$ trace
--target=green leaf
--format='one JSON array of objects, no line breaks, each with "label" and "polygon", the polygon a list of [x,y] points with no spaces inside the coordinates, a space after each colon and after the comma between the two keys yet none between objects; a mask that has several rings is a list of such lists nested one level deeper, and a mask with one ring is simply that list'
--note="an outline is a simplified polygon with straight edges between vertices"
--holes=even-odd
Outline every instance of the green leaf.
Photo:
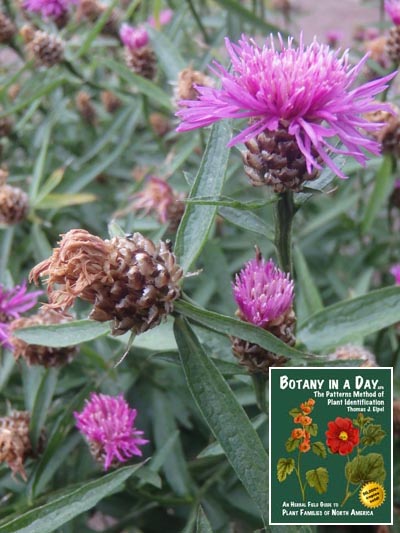
[{"label": "green leaf", "polygon": [[129,68],[118,62],[108,58],[102,58],[100,63],[121,76],[128,83],[137,89],[140,93],[145,95],[156,104],[164,108],[168,111],[172,111],[172,105],[171,98],[161,89],[154,83],[132,72]]},{"label": "green leaf", "polygon": [[289,411],[289,415],[293,417],[294,418],[299,415],[303,413],[302,412],[297,406]]},{"label": "green leaf", "polygon": [[[186,463],[181,442],[178,437],[171,448],[168,460],[164,462],[163,469],[168,482],[171,486],[176,494],[180,496],[186,496],[191,494],[193,483],[189,474]],[[157,449],[161,449],[171,434],[174,434],[177,430],[177,426],[171,406],[168,398],[155,387],[152,394],[153,418],[154,425],[153,428],[155,441]]]},{"label": "green leaf", "polygon": [[213,533],[213,530],[201,506],[200,505],[197,512],[196,523],[196,533]]},{"label": "green leaf", "polygon": [[318,312],[323,309],[323,305],[321,297],[312,277],[305,259],[299,247],[295,245],[294,252],[294,259],[297,281],[305,301],[308,316]]},{"label": "green leaf", "polygon": [[380,210],[393,188],[394,175],[393,170],[393,158],[392,154],[385,154],[382,160],[382,164],[377,173],[374,182],[374,187],[371,193],[366,206],[365,211],[361,225],[361,230],[363,234],[368,232]]},{"label": "green leaf", "polygon": [[377,482],[382,484],[386,477],[386,472],[382,455],[377,453],[371,453],[364,456],[360,455],[355,457],[352,461],[346,463],[345,472],[346,477],[351,483],[356,484],[372,481]]},{"label": "green leaf", "polygon": [[282,29],[274,25],[267,22],[264,18],[257,15],[242,5],[236,0],[216,0],[217,3],[224,8],[230,13],[235,13],[239,19],[247,22],[258,28],[264,32],[271,32],[275,33],[280,32],[284,36],[288,36],[287,32]]},{"label": "green leaf", "polygon": [[258,201],[241,202],[224,195],[215,196],[203,196],[195,197],[184,200],[185,204],[206,205],[212,205],[224,207],[229,207],[233,209],[240,210],[252,210],[267,206],[267,202],[256,202]]},{"label": "green leaf", "polygon": [[382,428],[380,424],[370,424],[365,427],[363,431],[363,435],[361,439],[362,444],[366,446],[371,446],[380,442],[386,436],[386,432]]},{"label": "green leaf", "polygon": [[256,233],[273,242],[274,240],[274,233],[272,227],[266,224],[264,220],[260,217],[251,212],[244,212],[228,207],[222,207],[217,211],[223,218],[232,224],[243,229]]},{"label": "green leaf", "polygon": [[286,477],[292,473],[295,467],[295,462],[293,458],[281,458],[278,460],[277,467],[277,477],[279,482],[283,482],[286,478]]},{"label": "green leaf", "polygon": [[328,469],[322,467],[318,467],[317,469],[312,470],[308,470],[305,475],[306,475],[306,479],[310,487],[314,488],[318,494],[326,493],[329,479]]},{"label": "green leaf", "polygon": [[49,194],[40,201],[36,203],[35,208],[39,210],[42,209],[57,209],[70,206],[76,205],[80,205],[96,201],[97,199],[96,195],[89,193],[77,193],[73,194],[63,193],[52,193],[54,194]]},{"label": "green leaf", "polygon": [[43,136],[41,144],[41,148],[35,163],[32,178],[29,189],[29,197],[30,201],[35,205],[36,201],[36,197],[39,190],[40,184],[43,177],[45,167],[47,159],[47,155],[50,143],[52,129],[54,125],[54,121],[51,115],[50,115],[44,128]]},{"label": "green leaf", "polygon": [[304,361],[307,355],[287,345],[270,333],[258,327],[240,320],[202,309],[186,301],[180,300],[174,303],[174,309],[179,313],[194,321],[207,327],[212,330],[229,335],[235,336],[242,339],[257,344],[263,348],[277,354],[288,356],[298,361]]},{"label": "green leaf", "polygon": [[308,426],[307,425],[307,429],[311,436],[316,436],[318,432],[318,425],[315,423],[313,423]]},{"label": "green leaf", "polygon": [[321,441],[317,441],[312,443],[311,448],[312,452],[318,456],[324,458],[327,456],[327,451],[325,445]]},{"label": "green leaf", "polygon": [[[189,199],[200,196],[216,196],[220,194],[224,183],[230,149],[226,146],[231,136],[231,128],[224,122],[219,122],[213,126],[201,164],[190,192]],[[179,259],[179,263],[185,272],[190,268],[200,253],[206,241],[214,220],[217,210],[216,206],[192,205],[188,204],[178,229],[175,244],[174,251]]]},{"label": "green leaf", "polygon": [[265,521],[268,516],[268,457],[257,434],[242,407],[217,369],[206,355],[189,325],[184,319],[178,318],[175,323],[175,334],[188,386],[205,420],[226,454],[227,458],[252,499],[256,503]]},{"label": "green leaf", "polygon": [[30,423],[30,435],[33,448],[36,449],[46,420],[47,413],[53,397],[58,377],[58,370],[54,368],[46,369],[44,375],[37,391],[34,403]]},{"label": "green leaf", "polygon": [[177,82],[179,73],[188,66],[187,64],[180,54],[179,49],[165,34],[152,28],[148,28],[147,30],[149,34],[152,45],[161,67],[169,81]]},{"label": "green leaf", "polygon": [[400,321],[400,287],[388,287],[373,291],[365,295],[349,300],[343,301],[326,308],[310,317],[298,333],[297,338],[311,350],[327,350],[344,344],[355,338],[371,334]]},{"label": "green leaf", "polygon": [[289,437],[285,444],[286,451],[290,453],[297,449],[298,449],[300,443],[300,439],[295,439],[291,437]]},{"label": "green leaf", "polygon": [[64,176],[65,168],[59,168],[52,172],[52,173],[40,189],[36,196],[34,206],[35,206],[56,188],[61,182]]},{"label": "green leaf", "polygon": [[56,495],[47,503],[38,506],[23,513],[18,512],[13,518],[8,518],[0,522],[0,533],[51,533],[64,524],[80,514],[92,508],[101,500],[110,494],[123,489],[123,483],[141,467],[142,463],[137,465],[125,467],[105,475],[95,480],[87,482],[74,487],[69,487]]},{"label": "green leaf", "polygon": [[95,339],[102,336],[109,334],[111,330],[109,323],[107,322],[102,323],[87,319],[82,320],[53,325],[40,326],[36,326],[15,330],[14,336],[21,339],[30,344],[53,347],[63,347],[72,346]]}]

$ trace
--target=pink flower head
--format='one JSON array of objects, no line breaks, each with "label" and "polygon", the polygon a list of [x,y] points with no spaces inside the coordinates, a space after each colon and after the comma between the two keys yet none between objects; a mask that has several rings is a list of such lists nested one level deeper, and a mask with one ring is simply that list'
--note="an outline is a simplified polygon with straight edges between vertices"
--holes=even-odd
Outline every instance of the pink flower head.
[{"label": "pink flower head", "polygon": [[257,253],[257,257],[249,261],[236,277],[233,287],[234,297],[238,305],[241,312],[247,321],[257,326],[264,327],[267,323],[276,319],[282,315],[292,306],[294,295],[294,284],[289,275],[277,268],[271,259],[267,262]]},{"label": "pink flower head", "polygon": [[147,186],[140,192],[133,195],[134,200],[132,207],[137,210],[144,210],[144,214],[147,215],[152,212],[156,213],[158,218],[161,223],[166,223],[169,219],[169,214],[171,209],[176,202],[182,200],[184,196],[175,192],[165,180],[152,176],[148,180]]},{"label": "pink flower head", "polygon": [[394,276],[396,285],[400,285],[400,262],[399,264],[393,265],[390,270],[390,273]]},{"label": "pink flower head", "polygon": [[121,40],[126,47],[131,50],[136,50],[143,47],[147,45],[149,41],[149,36],[147,30],[143,26],[133,27],[129,25],[124,23],[120,29],[120,36]]},{"label": "pink flower head", "polygon": [[343,38],[343,34],[344,33],[339,30],[329,30],[326,34],[326,40],[328,45],[333,48],[337,47],[340,42]]},{"label": "pink flower head", "polygon": [[[346,178],[328,154],[332,152],[350,155],[363,165],[368,161],[364,150],[377,154],[380,148],[378,142],[368,137],[365,132],[381,128],[382,125],[373,124],[364,117],[365,113],[377,110],[390,110],[386,104],[374,101],[373,97],[386,88],[386,84],[396,73],[367,83],[355,88],[351,88],[367,59],[367,55],[354,67],[350,66],[347,51],[342,54],[314,40],[309,46],[305,46],[301,35],[299,47],[293,45],[293,39],[289,37],[287,47],[279,35],[280,50],[276,48],[272,34],[262,48],[245,36],[235,45],[226,37],[225,42],[232,64],[232,73],[216,62],[213,73],[221,79],[222,88],[196,86],[200,98],[193,101],[185,100],[178,102],[183,107],[176,114],[183,120],[176,131],[186,131],[210,125],[224,118],[245,118],[252,119],[249,126],[230,141],[229,145],[247,141],[265,130],[275,131],[283,124],[296,139],[299,148],[306,158],[307,171],[310,175],[314,168],[322,168],[313,153],[313,147],[324,163],[341,178]],[[344,145],[340,150],[327,140],[337,137]]]},{"label": "pink flower head", "polygon": [[392,21],[395,25],[400,25],[400,0],[385,0],[385,5],[384,3],[386,13],[388,14]]},{"label": "pink flower head", "polygon": [[63,15],[68,9],[69,5],[76,4],[78,0],[23,0],[23,8],[28,11],[38,13],[45,18],[49,18],[56,19]]},{"label": "pink flower head", "polygon": [[91,393],[90,400],[86,400],[86,404],[81,413],[75,412],[76,425],[78,429],[85,437],[97,455],[104,459],[104,469],[106,470],[115,462],[124,462],[133,456],[142,456],[142,452],[138,446],[150,442],[142,438],[143,431],[139,431],[133,426],[137,413],[136,409],[131,409],[121,394],[116,397],[103,394]]},{"label": "pink flower head", "polygon": [[147,23],[148,21],[149,26],[156,28],[159,26],[163,26],[168,24],[171,20],[173,15],[173,11],[170,9],[164,9],[159,12],[159,15],[157,19],[156,19],[152,16],[149,17]]},{"label": "pink flower head", "polygon": [[25,281],[20,285],[16,286],[10,290],[5,289],[4,286],[0,284],[0,345],[5,347],[11,350],[11,345],[9,341],[10,334],[9,327],[9,323],[16,319],[20,318],[20,314],[30,309],[36,305],[38,297],[44,292],[42,291],[35,291],[27,294],[26,282]]}]

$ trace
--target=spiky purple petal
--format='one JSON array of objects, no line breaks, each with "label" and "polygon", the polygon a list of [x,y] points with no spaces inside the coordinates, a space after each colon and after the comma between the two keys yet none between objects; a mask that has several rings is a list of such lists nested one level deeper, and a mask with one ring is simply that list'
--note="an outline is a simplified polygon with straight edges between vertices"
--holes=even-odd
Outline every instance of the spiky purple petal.
[{"label": "spiky purple petal", "polygon": [[272,34],[262,48],[245,36],[235,45],[226,37],[225,42],[232,64],[232,73],[215,61],[212,70],[221,81],[221,88],[196,86],[199,96],[197,100],[183,100],[178,103],[183,107],[175,114],[183,120],[176,131],[186,131],[210,125],[224,118],[236,119],[247,118],[252,119],[248,127],[230,141],[229,145],[245,142],[266,129],[273,131],[282,123],[286,125],[290,134],[295,136],[299,147],[306,159],[308,173],[321,166],[312,154],[313,147],[324,163],[342,178],[346,177],[334,163],[330,154],[335,151],[333,138],[338,137],[344,146],[340,153],[354,157],[363,166],[367,160],[366,151],[378,155],[380,148],[379,143],[367,136],[366,132],[381,128],[381,124],[371,123],[364,117],[365,113],[378,110],[390,110],[389,105],[373,100],[374,96],[384,90],[396,72],[354,88],[356,79],[366,61],[367,55],[354,67],[350,65],[347,51],[342,54],[314,41],[306,47],[301,36],[299,47],[295,46],[291,37],[286,46],[279,35],[279,50],[275,46]]},{"label": "spiky purple petal", "polygon": [[32,12],[37,13],[46,18],[56,19],[61,16],[68,11],[69,5],[76,4],[78,0],[23,0],[23,8],[28,11]]},{"label": "spiky purple petal", "polygon": [[400,23],[400,0],[385,0],[384,6],[385,8],[386,13],[388,14],[392,21],[395,25],[399,25]]},{"label": "spiky purple petal", "polygon": [[233,291],[235,299],[241,312],[249,323],[262,327],[283,315],[292,305],[294,296],[294,284],[289,275],[277,268],[271,259],[267,262],[262,258],[258,257],[247,262],[245,266],[236,277],[233,286]]},{"label": "spiky purple petal", "polygon": [[124,462],[133,456],[142,456],[142,452],[138,446],[148,443],[148,440],[142,438],[143,432],[136,429],[134,424],[137,413],[136,409],[131,409],[121,394],[116,397],[103,394],[91,393],[90,400],[86,400],[86,405],[81,413],[75,412],[76,425],[80,432],[85,436],[88,441],[99,445],[104,454],[104,467],[106,471],[115,460],[119,462]]}]

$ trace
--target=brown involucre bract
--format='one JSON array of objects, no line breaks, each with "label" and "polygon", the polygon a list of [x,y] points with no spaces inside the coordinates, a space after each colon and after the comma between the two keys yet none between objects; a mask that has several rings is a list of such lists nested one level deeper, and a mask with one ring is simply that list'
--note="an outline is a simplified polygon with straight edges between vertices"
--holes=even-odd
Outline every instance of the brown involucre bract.
[{"label": "brown involucre bract", "polygon": [[[26,411],[14,411],[10,416],[0,417],[0,463],[5,462],[12,471],[13,475],[20,474],[23,479],[27,481],[26,471],[25,473],[24,463],[27,458],[34,455],[29,435],[30,414]],[[43,446],[44,438],[44,434],[42,433],[39,440],[39,451]]]},{"label": "brown involucre bract", "polygon": [[70,362],[79,350],[75,346],[59,347],[53,347],[30,344],[19,338],[15,337],[12,333],[19,329],[33,326],[62,324],[72,319],[50,308],[43,307],[35,314],[28,317],[21,317],[11,322],[10,327],[11,333],[10,342],[12,346],[15,359],[23,358],[29,365],[40,365],[47,368],[64,366]]},{"label": "brown involucre bract", "polygon": [[8,176],[8,170],[0,168],[0,224],[11,225],[15,224],[25,219],[29,210],[28,195],[20,188],[11,186],[6,183]]},{"label": "brown involucre bract", "polygon": [[168,243],[161,241],[157,246],[150,240],[137,233],[124,237],[114,237],[109,240],[104,240],[81,229],[74,229],[63,235],[58,247],[53,250],[52,256],[39,264],[31,271],[30,279],[38,282],[39,277],[47,276],[49,307],[64,311],[73,305],[76,298],[80,298],[95,305],[88,318],[102,322],[113,320],[113,335],[119,335],[131,330],[137,334],[148,330],[158,325],[164,317],[173,310],[173,301],[180,296],[179,283],[182,277],[182,270],[177,263]]}]

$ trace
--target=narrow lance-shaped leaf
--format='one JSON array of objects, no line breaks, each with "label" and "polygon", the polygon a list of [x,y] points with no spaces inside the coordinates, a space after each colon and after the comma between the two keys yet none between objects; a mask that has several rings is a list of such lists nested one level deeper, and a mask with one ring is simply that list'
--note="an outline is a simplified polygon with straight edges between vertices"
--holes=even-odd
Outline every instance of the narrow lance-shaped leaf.
[{"label": "narrow lance-shaped leaf", "polygon": [[122,488],[122,484],[142,466],[142,463],[137,465],[121,468],[109,474],[103,476],[95,480],[74,487],[70,487],[58,494],[46,504],[42,504],[24,513],[19,512],[11,518],[8,518],[0,522],[0,533],[51,533],[64,524],[80,514],[92,508],[101,500],[110,494]]},{"label": "narrow lance-shaped leaf", "polygon": [[268,514],[268,457],[257,434],[242,407],[238,402],[228,385],[212,362],[207,356],[194,333],[187,322],[183,318],[178,318],[175,323],[175,333],[183,368],[189,388],[205,420],[216,438],[219,442],[238,477],[259,509],[262,517],[266,522]]},{"label": "narrow lance-shaped leaf", "polygon": [[229,335],[235,336],[253,343],[257,344],[263,348],[277,354],[285,355],[299,361],[304,361],[309,355],[289,346],[273,335],[261,328],[240,320],[203,309],[183,300],[180,300],[174,303],[174,310],[186,317],[215,331]]},{"label": "narrow lance-shaped leaf", "polygon": [[[231,135],[230,127],[224,121],[213,125],[207,146],[197,175],[188,199],[201,196],[217,196],[221,194],[225,176],[230,149],[226,147]],[[178,230],[174,250],[184,271],[189,269],[200,253],[206,241],[217,211],[217,206],[201,205],[192,205],[188,204]]]},{"label": "narrow lance-shaped leaf", "polygon": [[372,291],[365,295],[352,299],[343,301],[326,308],[310,317],[298,333],[298,338],[311,350],[323,350],[330,349],[350,341],[355,338],[371,334],[400,321],[400,287],[389,287]]},{"label": "narrow lance-shaped leaf", "polygon": [[14,331],[14,336],[21,339],[30,344],[54,347],[61,347],[72,346],[95,339],[110,333],[111,329],[108,322],[103,323],[90,320],[79,320],[55,325],[37,326],[19,329]]}]

